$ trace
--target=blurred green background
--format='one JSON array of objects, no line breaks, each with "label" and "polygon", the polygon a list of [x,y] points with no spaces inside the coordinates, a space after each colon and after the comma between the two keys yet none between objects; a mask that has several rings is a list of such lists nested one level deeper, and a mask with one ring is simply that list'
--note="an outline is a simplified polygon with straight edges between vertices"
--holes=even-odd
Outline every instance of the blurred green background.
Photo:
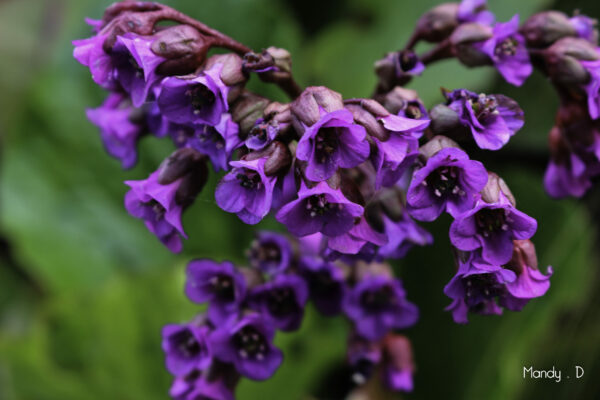
[{"label": "blurred green background", "polygon": [[[70,40],[90,36],[83,17],[99,18],[110,1],[86,0],[0,0],[0,400],[166,399],[170,379],[163,366],[159,332],[163,324],[188,320],[199,309],[186,301],[182,292],[184,264],[195,256],[240,261],[254,230],[219,209],[212,200],[215,176],[195,205],[185,214],[184,223],[190,238],[182,255],[169,254],[139,221],[129,217],[123,208],[124,180],[145,178],[172,149],[170,142],[149,138],[141,142],[141,159],[136,169],[125,171],[103,152],[96,128],[86,120],[84,111],[101,103],[104,93],[92,83],[88,70],[72,60]],[[542,266],[553,264],[555,272],[548,295],[532,302],[521,313],[507,313],[501,317],[472,317],[470,325],[457,326],[443,309],[450,301],[441,293],[453,270],[447,238],[448,218],[428,225],[436,237],[435,251],[419,247],[397,266],[410,298],[421,306],[421,321],[407,332],[414,344],[417,367],[414,392],[403,397],[415,399],[600,399],[600,363],[599,196],[593,193],[582,200],[553,201],[544,194],[541,180],[547,133],[552,124],[557,102],[545,78],[535,73],[520,90],[502,83],[492,69],[467,70],[450,61],[436,64],[412,84],[429,107],[440,100],[439,87],[506,93],[517,100],[526,111],[526,126],[503,150],[514,162],[492,161],[487,165],[503,176],[518,199],[519,208],[539,220],[539,230],[534,239]],[[291,50],[297,79],[302,85],[324,84],[348,96],[369,97],[375,82],[371,64],[385,52],[402,47],[418,16],[438,2],[434,0],[303,0],[181,0],[165,2],[257,49],[273,45]],[[345,389],[340,386],[347,326],[341,318],[327,321],[310,308],[299,333],[277,335],[277,343],[285,349],[286,360],[273,379],[263,383],[243,382],[238,389],[239,399],[337,399]],[[504,21],[517,12],[524,18],[539,10],[554,7],[570,12],[576,7],[594,17],[600,17],[598,1],[489,0],[490,8]],[[522,380],[522,366],[564,369],[562,383]],[[250,88],[283,100],[278,90],[253,81]],[[565,380],[576,364],[585,367],[584,378]],[[258,227],[281,229],[272,221],[266,221]]]}]

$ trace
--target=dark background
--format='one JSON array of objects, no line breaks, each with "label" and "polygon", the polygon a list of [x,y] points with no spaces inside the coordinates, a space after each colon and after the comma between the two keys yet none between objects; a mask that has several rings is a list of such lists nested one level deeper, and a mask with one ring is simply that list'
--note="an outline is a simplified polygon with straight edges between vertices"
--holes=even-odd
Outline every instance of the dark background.
[{"label": "dark background", "polygon": [[[88,70],[72,60],[70,40],[90,36],[83,17],[99,18],[109,1],[75,0],[0,0],[0,129],[1,139],[0,194],[0,400],[164,399],[171,380],[163,366],[159,332],[163,324],[190,319],[199,308],[187,302],[182,292],[184,264],[194,256],[241,261],[254,229],[216,207],[213,198],[215,175],[183,222],[190,237],[182,254],[172,255],[135,219],[128,216],[123,208],[124,180],[145,178],[173,148],[170,143],[149,137],[141,143],[141,160],[134,170],[124,171],[104,153],[95,127],[85,119],[85,108],[99,105],[105,94],[91,82]],[[521,89],[503,84],[491,68],[467,70],[450,61],[434,65],[412,84],[429,107],[442,99],[438,88],[464,87],[477,91],[504,93],[516,99],[526,111],[526,125],[499,154],[485,164],[505,178],[518,200],[518,208],[539,220],[539,230],[534,238],[542,267],[553,264],[555,272],[548,295],[531,302],[523,312],[496,317],[472,317],[469,326],[457,326],[443,309],[449,302],[441,290],[454,272],[447,237],[449,218],[427,225],[436,236],[435,248],[416,248],[397,266],[410,298],[421,307],[421,320],[407,332],[413,342],[417,366],[414,392],[403,397],[415,399],[592,399],[600,397],[600,291],[598,257],[598,195],[590,194],[585,199],[554,201],[545,195],[542,185],[547,135],[558,102],[545,79],[536,72]],[[438,1],[359,0],[278,0],[181,0],[166,2],[258,50],[269,45],[288,48],[293,54],[295,75],[301,85],[326,85],[349,97],[369,97],[375,84],[371,65],[387,51],[399,49],[410,34],[416,18]],[[341,376],[347,327],[343,319],[324,320],[310,307],[300,332],[278,335],[276,341],[285,351],[286,360],[273,379],[261,384],[244,380],[237,391],[239,399],[331,399],[344,390]],[[575,7],[594,17],[600,17],[598,1],[491,0],[489,6],[502,21],[518,12],[523,19],[539,10],[557,7],[570,13]],[[562,368],[564,382],[554,383],[522,379],[522,367],[531,365],[539,369]],[[283,100],[280,92],[253,79],[250,88]],[[574,365],[585,367],[584,378],[574,380]],[[258,227],[282,229],[270,219]]]}]

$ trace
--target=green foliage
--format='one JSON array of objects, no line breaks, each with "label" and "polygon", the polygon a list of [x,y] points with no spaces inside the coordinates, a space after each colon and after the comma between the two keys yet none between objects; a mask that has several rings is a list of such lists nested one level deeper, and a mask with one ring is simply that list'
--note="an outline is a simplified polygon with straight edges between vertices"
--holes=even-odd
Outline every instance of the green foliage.
[{"label": "green foliage", "polygon": [[[99,105],[104,94],[92,84],[88,71],[71,59],[71,39],[89,36],[82,17],[98,17],[109,1],[67,0],[52,2],[21,0],[0,3],[0,120],[3,145],[0,178],[0,232],[10,239],[15,259],[43,289],[42,295],[0,263],[0,400],[164,399],[170,382],[160,351],[160,329],[165,323],[188,320],[199,308],[186,301],[182,292],[184,263],[192,257],[212,257],[240,262],[254,230],[217,208],[211,194],[218,177],[214,176],[195,206],[185,214],[184,225],[190,237],[181,256],[168,253],[138,221],[127,216],[123,206],[124,180],[145,178],[173,148],[164,141],[149,138],[142,143],[140,165],[126,172],[103,152],[96,130],[85,118],[85,108]],[[598,386],[592,374],[600,368],[600,330],[596,309],[600,305],[595,236],[598,221],[591,221],[582,202],[549,200],[543,191],[540,172],[506,165],[497,170],[508,182],[519,201],[520,208],[540,221],[536,242],[542,266],[552,264],[556,272],[548,295],[529,304],[522,313],[510,313],[498,318],[473,317],[469,326],[456,326],[442,309],[448,302],[441,290],[452,274],[446,219],[429,225],[436,237],[436,251],[416,249],[398,266],[410,296],[421,307],[421,322],[408,332],[414,344],[418,368],[414,398],[504,399],[509,398],[593,398]],[[271,45],[286,47],[294,54],[294,70],[301,85],[325,84],[349,97],[369,95],[375,83],[371,64],[386,52],[401,47],[418,16],[437,1],[350,0],[344,3],[344,15],[309,37],[287,1],[245,0],[173,1],[168,3],[257,49]],[[342,319],[326,320],[311,309],[299,333],[278,335],[277,342],[285,350],[286,362],[271,381],[260,383],[244,381],[238,391],[239,399],[306,399],[330,372],[343,363],[347,327]],[[413,83],[429,106],[440,100],[439,86],[501,91],[516,98],[526,110],[527,124],[506,149],[543,150],[556,103],[546,81],[537,76],[520,89],[494,84],[496,76],[491,69],[466,70],[451,61],[434,66]],[[522,365],[542,367],[585,365],[587,378],[560,386],[522,380]],[[551,3],[543,0],[489,2],[504,21],[516,10],[524,17]],[[285,99],[278,90],[254,80],[249,87],[263,94]],[[280,229],[271,219],[259,227]]]}]

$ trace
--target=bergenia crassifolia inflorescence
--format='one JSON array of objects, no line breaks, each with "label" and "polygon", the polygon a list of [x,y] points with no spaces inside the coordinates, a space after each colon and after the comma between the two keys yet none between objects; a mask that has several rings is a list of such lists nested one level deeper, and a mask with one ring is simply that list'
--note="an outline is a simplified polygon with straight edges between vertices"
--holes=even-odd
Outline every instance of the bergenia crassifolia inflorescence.
[{"label": "bergenia crassifolia inflorescence", "polygon": [[[348,359],[357,386],[377,377],[391,390],[412,391],[413,353],[408,338],[398,332],[418,321],[418,310],[386,261],[403,258],[412,246],[431,245],[433,237],[415,221],[433,221],[446,212],[453,220],[449,228],[456,272],[443,291],[452,300],[447,309],[457,323],[467,323],[469,313],[501,314],[504,309],[519,311],[531,299],[546,294],[552,269],[540,272],[532,239],[538,222],[517,208],[514,196],[502,178],[471,157],[465,149],[500,150],[524,124],[524,113],[514,100],[503,95],[475,93],[466,89],[442,90],[444,101],[428,110],[414,91],[402,87],[436,60],[455,58],[467,67],[492,65],[507,82],[520,87],[535,68],[548,77],[561,100],[555,124],[549,135],[550,160],[543,183],[551,197],[582,196],[600,172],[600,53],[595,20],[580,14],[571,18],[555,10],[536,14],[519,26],[519,16],[500,23],[481,0],[465,0],[435,7],[420,18],[406,46],[374,63],[378,82],[371,98],[349,99],[324,86],[300,88],[292,77],[291,56],[286,50],[272,47],[257,53],[224,34],[159,3],[125,1],[108,7],[101,21],[88,21],[94,32],[92,38],[74,41],[74,58],[90,69],[94,81],[110,93],[101,107],[88,110],[88,118],[99,127],[106,151],[128,169],[137,163],[137,142],[146,134],[170,138],[176,149],[147,179],[126,182],[125,208],[174,253],[181,251],[186,235],[180,218],[206,183],[210,164],[222,177],[215,191],[216,204],[245,223],[256,224],[271,214],[289,233],[260,232],[248,250],[248,268],[206,259],[193,260],[188,264],[185,294],[194,303],[208,303],[207,311],[182,324],[167,325],[162,331],[167,370],[176,377],[170,393],[175,400],[232,399],[240,376],[262,381],[272,376],[283,361],[283,352],[272,343],[276,331],[292,332],[300,328],[308,301],[326,316],[345,315],[352,327],[348,336]],[[244,89],[251,75],[277,85],[293,99],[288,103],[275,102]],[[422,41],[434,44],[430,50],[418,56],[413,48]],[[208,56],[215,47],[229,52]]]}]

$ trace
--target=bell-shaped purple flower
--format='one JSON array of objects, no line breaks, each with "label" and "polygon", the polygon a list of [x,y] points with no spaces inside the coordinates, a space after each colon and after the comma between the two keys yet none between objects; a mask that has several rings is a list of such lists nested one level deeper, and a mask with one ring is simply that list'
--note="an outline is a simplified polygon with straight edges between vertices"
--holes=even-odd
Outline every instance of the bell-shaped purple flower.
[{"label": "bell-shaped purple flower", "polygon": [[403,258],[414,245],[425,246],[433,243],[433,237],[429,232],[420,226],[405,212],[400,220],[395,221],[385,216],[383,218],[385,230],[388,240],[388,242],[379,248],[378,255],[386,259],[388,258],[397,259]]},{"label": "bell-shaped purple flower", "polygon": [[494,23],[495,17],[493,13],[485,8],[487,8],[486,0],[462,0],[459,6],[457,16],[460,23],[474,22],[485,25],[490,25]]},{"label": "bell-shaped purple flower", "polygon": [[238,134],[239,129],[237,124],[232,121],[230,114],[223,114],[219,123],[214,126],[208,125],[201,125],[196,128],[193,136],[187,141],[187,145],[197,150],[202,154],[208,156],[216,172],[220,170],[228,170],[232,153],[241,143]]},{"label": "bell-shaped purple flower", "polygon": [[375,150],[371,155],[371,161],[376,171],[376,189],[382,186],[389,187],[395,185],[404,173],[416,160],[418,153],[418,140],[424,130],[429,124],[429,119],[425,118],[421,119],[413,119],[405,117],[393,115],[389,115],[379,119],[389,135],[387,140],[380,140],[376,138],[372,138],[375,144]]},{"label": "bell-shaped purple flower", "polygon": [[368,340],[380,340],[389,330],[406,328],[413,325],[418,320],[418,311],[417,306],[405,299],[405,293],[400,281],[383,276],[370,276],[365,278],[349,291],[344,301],[343,308],[347,316],[354,322],[357,333]]},{"label": "bell-shaped purple flower", "polygon": [[209,318],[214,324],[219,324],[231,317],[235,317],[240,310],[240,306],[245,299],[246,295],[246,282],[243,276],[230,261],[225,261],[220,263],[207,259],[192,260],[188,265],[186,273],[187,278],[185,288],[185,293],[190,300],[196,303],[210,302],[208,313]]},{"label": "bell-shaped purple flower", "polygon": [[441,150],[428,159],[426,165],[415,171],[407,193],[407,204],[410,215],[417,220],[426,221],[432,221],[439,217],[444,210],[454,217],[472,208],[480,191],[484,188],[488,179],[488,173],[481,162],[469,159],[468,155],[461,149],[450,147]]},{"label": "bell-shaped purple flower", "polygon": [[307,128],[298,142],[296,155],[298,159],[308,162],[306,170],[306,177],[312,181],[319,182],[329,179],[335,173],[338,168],[353,168],[366,160],[369,154],[369,145],[366,139],[366,132],[365,128],[354,123],[352,113],[344,109],[323,114],[318,122]]},{"label": "bell-shaped purple flower", "polygon": [[498,23],[493,26],[493,36],[482,44],[480,50],[488,55],[496,68],[506,81],[516,86],[521,86],[533,71],[524,37],[518,32],[519,26],[519,16],[515,15],[511,20],[505,23]]},{"label": "bell-shaped purple flower", "polygon": [[216,329],[209,337],[209,347],[214,357],[221,361],[233,364],[240,374],[254,380],[264,380],[270,378],[281,364],[283,357],[282,351],[275,347],[272,342],[274,337],[275,331],[273,326],[259,314],[246,314],[238,320],[231,320]]},{"label": "bell-shaped purple flower", "polygon": [[347,288],[344,275],[341,269],[333,263],[325,261],[319,257],[313,256],[303,256],[300,262],[301,273],[308,285],[310,293],[310,298],[319,312],[327,316],[332,316],[337,314],[341,311],[343,298],[344,298]]},{"label": "bell-shaped purple flower", "polygon": [[458,114],[460,122],[471,130],[474,140],[481,149],[497,150],[504,146],[509,140],[524,124],[524,113],[515,101],[503,95],[491,95],[477,94],[460,88],[447,94],[448,106]]},{"label": "bell-shaped purple flower", "polygon": [[347,357],[348,363],[352,371],[352,380],[358,385],[364,385],[372,375],[382,360],[383,356],[380,342],[367,340],[354,333],[351,333],[348,340],[347,353]]},{"label": "bell-shaped purple flower", "polygon": [[595,61],[580,61],[581,63],[588,72],[590,76],[590,80],[584,87],[587,93],[589,115],[592,119],[596,119],[600,118],[600,59]]},{"label": "bell-shaped purple flower", "polygon": [[101,139],[106,150],[109,155],[120,160],[123,168],[127,169],[133,167],[137,161],[137,143],[143,131],[143,126],[132,121],[131,116],[135,110],[127,99],[122,93],[112,92],[100,107],[93,109],[87,109],[86,114],[89,120],[100,129]]},{"label": "bell-shaped purple flower", "polygon": [[107,34],[99,34],[86,39],[74,40],[72,43],[75,47],[73,51],[73,57],[81,64],[89,68],[94,82],[106,89],[116,89],[114,77],[114,68],[111,56],[104,51],[103,45],[108,36]]},{"label": "bell-shaped purple flower", "polygon": [[192,324],[186,324],[184,325],[166,325],[162,330],[162,347],[166,357],[166,366],[168,371],[175,376],[181,376],[186,375],[195,370],[202,370],[208,367],[211,361],[211,356],[207,346],[207,341],[209,328],[205,326],[196,326]]},{"label": "bell-shaped purple flower", "polygon": [[493,265],[503,265],[511,259],[513,252],[513,239],[523,240],[531,238],[537,229],[537,224],[536,220],[516,209],[501,191],[497,203],[487,203],[480,199],[472,209],[458,216],[450,226],[450,241],[457,248],[464,251],[471,251],[481,248],[482,256],[484,260]]},{"label": "bell-shaped purple flower", "polygon": [[185,400],[236,400],[233,391],[229,388],[227,386],[223,380],[219,379],[212,381],[202,378],[196,384],[193,390],[185,398]]},{"label": "bell-shaped purple flower", "polygon": [[271,281],[254,288],[250,295],[249,302],[251,308],[259,312],[276,328],[283,331],[296,331],[300,326],[303,318],[305,305],[308,298],[308,288],[304,280],[294,274],[279,274]]},{"label": "bell-shaped purple flower", "polygon": [[293,254],[291,244],[289,240],[286,236],[274,232],[262,231],[257,234],[257,239],[252,244],[248,253],[248,258],[251,266],[258,269],[262,272],[271,275],[279,274],[284,272],[289,268],[292,261]]},{"label": "bell-shaped purple flower", "polygon": [[261,118],[256,121],[254,127],[250,131],[245,141],[245,145],[250,149],[255,150],[260,150],[264,148],[274,140],[277,136],[279,132],[279,127],[276,121],[272,121],[272,123],[268,123],[264,121],[265,120]]},{"label": "bell-shaped purple flower", "polygon": [[363,207],[348,200],[339,189],[333,189],[325,182],[320,182],[309,190],[303,182],[298,194],[298,198],[282,207],[276,215],[277,220],[285,225],[292,234],[300,237],[319,232],[330,237],[339,236],[349,231],[354,225],[354,219],[363,215]]},{"label": "bell-shaped purple flower", "polygon": [[182,206],[176,203],[176,193],[179,187],[181,178],[167,185],[163,185],[158,182],[158,171],[154,171],[147,179],[138,181],[127,181],[124,183],[132,188],[127,193],[125,197],[125,207],[129,214],[137,218],[143,219],[147,228],[168,248],[173,252],[179,252],[182,248],[182,244],[180,235],[187,238],[182,226],[181,221]]},{"label": "bell-shaped purple flower", "polygon": [[169,77],[163,80],[157,100],[157,104],[165,117],[174,123],[192,123],[214,125],[218,124],[222,116],[228,109],[227,96],[230,89],[222,82],[220,74],[224,64],[218,63],[198,75]]},{"label": "bell-shaped purple flower", "polygon": [[155,54],[151,49],[152,44],[155,39],[151,37],[143,36],[132,33],[127,33],[118,37],[111,53],[112,61],[115,69],[114,74],[123,89],[130,95],[132,102],[135,107],[140,107],[147,99],[153,87],[158,84],[163,77],[155,72],[157,68],[165,59]]},{"label": "bell-shaped purple flower", "polygon": [[571,153],[567,159],[560,162],[554,160],[550,160],[544,176],[544,185],[546,190],[549,195],[555,198],[561,198],[569,196],[579,197],[583,196],[592,185],[585,163],[574,153]]},{"label": "bell-shaped purple flower", "polygon": [[266,176],[264,169],[266,158],[261,158],[249,161],[243,160],[229,162],[233,169],[219,183],[215,191],[215,198],[218,206],[227,212],[236,213],[241,220],[247,224],[256,224],[266,216],[270,210],[273,197],[273,191],[276,180],[276,177],[270,177]]}]

